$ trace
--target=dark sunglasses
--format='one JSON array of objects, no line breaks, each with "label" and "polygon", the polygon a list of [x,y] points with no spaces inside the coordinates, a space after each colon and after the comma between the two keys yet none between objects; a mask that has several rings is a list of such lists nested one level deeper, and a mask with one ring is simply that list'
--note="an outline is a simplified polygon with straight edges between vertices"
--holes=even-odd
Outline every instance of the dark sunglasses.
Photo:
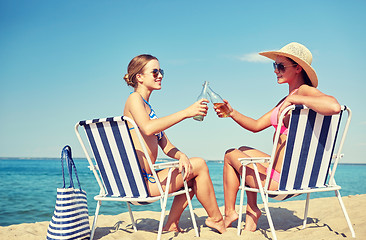
[{"label": "dark sunglasses", "polygon": [[152,73],[154,78],[157,78],[159,74],[160,71],[161,74],[163,78],[164,76],[164,70],[162,69],[153,69],[151,73]]},{"label": "dark sunglasses", "polygon": [[282,63],[278,63],[274,62],[273,65],[275,71],[276,69],[281,72],[285,72],[285,68],[288,67],[295,66],[298,64],[294,64],[286,66],[285,67]]}]

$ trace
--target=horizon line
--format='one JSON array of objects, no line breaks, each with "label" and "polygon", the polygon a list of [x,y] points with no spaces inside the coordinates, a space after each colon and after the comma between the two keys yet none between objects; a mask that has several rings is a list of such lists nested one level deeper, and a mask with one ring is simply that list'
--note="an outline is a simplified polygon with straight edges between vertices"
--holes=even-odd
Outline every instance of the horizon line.
[{"label": "horizon line", "polygon": [[[60,160],[60,158],[54,157],[0,157],[0,160]],[[366,162],[341,162],[341,161],[337,164],[347,164],[352,165],[350,164],[359,165],[366,165]],[[164,158],[157,158],[157,160],[168,161],[177,161],[176,159]],[[207,159],[204,160],[207,161],[216,162],[225,161],[220,159],[219,160]],[[79,160],[83,159],[88,160],[84,157],[73,157],[73,159],[77,159]]]}]

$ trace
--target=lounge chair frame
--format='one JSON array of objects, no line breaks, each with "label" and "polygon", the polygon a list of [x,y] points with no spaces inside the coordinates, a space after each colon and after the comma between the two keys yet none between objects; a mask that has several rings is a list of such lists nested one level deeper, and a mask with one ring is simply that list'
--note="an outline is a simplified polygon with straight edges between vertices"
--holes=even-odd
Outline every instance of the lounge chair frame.
[{"label": "lounge chair frame", "polygon": [[[336,184],[334,177],[339,161],[343,156],[341,152],[349,126],[352,114],[351,110],[345,106],[341,106],[341,111],[338,124],[340,123],[342,113],[346,111],[348,113],[348,117],[343,129],[341,140],[337,148],[335,141],[340,132],[339,128],[334,138],[333,154],[330,157],[330,159],[322,159],[328,166],[328,173],[325,177],[325,181],[329,177],[328,183],[324,182],[322,186],[310,187],[295,189],[277,190],[273,191],[269,190],[269,182],[275,156],[277,144],[280,136],[280,131],[285,115],[296,109],[299,110],[306,111],[308,115],[310,111],[314,111],[302,105],[291,105],[284,110],[280,115],[272,149],[272,153],[270,157],[239,158],[239,160],[243,166],[242,169],[242,176],[247,176],[246,175],[246,166],[249,164],[253,164],[256,179],[259,189],[249,187],[245,185],[245,178],[242,177],[241,184],[239,188],[240,192],[240,203],[239,216],[237,230],[237,234],[240,235],[243,209],[244,192],[247,191],[260,193],[264,206],[273,239],[277,239],[273,223],[268,205],[268,197],[281,197],[285,199],[288,199],[282,196],[295,196],[306,193],[307,195],[302,229],[306,227],[307,218],[310,199],[310,193],[319,192],[334,191],[347,222],[349,228],[353,237],[355,237],[355,233],[340,194],[341,186]],[[264,186],[262,185],[257,165],[266,162],[270,163],[268,169]],[[297,131],[291,129],[292,113],[289,125],[289,131]],[[282,168],[281,179],[283,176],[284,168]],[[286,141],[285,150],[286,149],[288,141]],[[331,167],[331,161],[333,161],[333,166]]]},{"label": "lounge chair frame", "polygon": [[[160,200],[161,211],[157,239],[161,239],[163,225],[166,213],[167,198],[175,196],[185,194],[187,198],[190,213],[193,226],[197,237],[199,236],[197,226],[189,193],[191,190],[188,186],[185,180],[183,189],[170,193],[168,191],[169,187],[164,191],[155,170],[169,168],[166,186],[170,186],[171,182],[172,173],[174,169],[179,167],[178,161],[167,162],[154,164],[153,165],[138,127],[132,119],[124,116],[119,117],[105,118],[81,121],[75,125],[75,132],[85,154],[90,166],[89,167],[93,173],[100,188],[100,193],[93,198],[97,201],[97,205],[90,238],[92,240],[95,232],[98,215],[102,202],[103,201],[115,201],[126,202],[134,231],[138,231],[137,230],[130,204],[148,204]],[[105,167],[100,165],[100,161],[95,164],[94,162],[97,158],[103,158],[103,156],[99,156],[98,151],[104,151],[105,146],[97,146],[93,145],[90,139],[91,131],[87,132],[86,128],[94,128],[95,130],[93,134],[98,135],[98,130],[107,131],[105,128],[111,128],[112,125],[117,126],[113,130],[119,132],[125,148],[129,148],[127,151],[133,152],[131,159],[128,156],[128,162],[134,162],[135,166],[137,164],[139,169],[135,169],[135,171],[139,171],[137,178],[141,178],[139,181],[143,183],[147,195],[142,197],[126,196],[112,196],[110,192],[108,192],[105,182],[110,181],[102,177],[100,169]],[[136,133],[144,154],[146,158],[153,176],[159,189],[160,195],[156,196],[149,196],[147,190],[145,182],[136,153],[135,147],[130,134],[127,122],[131,125]],[[94,157],[94,161],[91,158],[79,132],[79,126],[84,126],[86,137]],[[119,158],[119,156],[114,157],[107,154],[104,157],[106,161],[115,161],[115,158]],[[115,139],[108,137],[108,142],[113,146]],[[130,183],[130,180],[127,176],[123,179],[127,179]],[[184,170],[182,173],[182,178],[184,175]]]}]

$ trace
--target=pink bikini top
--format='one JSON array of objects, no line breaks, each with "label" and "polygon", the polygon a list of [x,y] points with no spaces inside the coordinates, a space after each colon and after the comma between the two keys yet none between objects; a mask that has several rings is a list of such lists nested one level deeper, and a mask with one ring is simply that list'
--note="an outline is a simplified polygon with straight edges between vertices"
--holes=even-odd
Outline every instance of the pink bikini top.
[{"label": "pink bikini top", "polygon": [[[279,110],[281,107],[284,101],[282,101],[272,112],[270,118],[271,125],[277,130],[278,122],[278,114]],[[288,130],[283,124],[281,127],[280,133],[283,134],[287,135],[288,134]],[[289,94],[289,96],[294,94],[299,89],[295,89],[292,93]]]}]

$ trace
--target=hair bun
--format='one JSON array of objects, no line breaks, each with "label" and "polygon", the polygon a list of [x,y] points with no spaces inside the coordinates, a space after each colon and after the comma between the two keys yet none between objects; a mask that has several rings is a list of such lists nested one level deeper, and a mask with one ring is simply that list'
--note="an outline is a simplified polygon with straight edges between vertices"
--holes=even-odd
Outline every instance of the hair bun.
[{"label": "hair bun", "polygon": [[126,82],[128,86],[130,86],[135,87],[135,83],[130,79],[128,74],[125,74],[125,76],[123,78]]}]

